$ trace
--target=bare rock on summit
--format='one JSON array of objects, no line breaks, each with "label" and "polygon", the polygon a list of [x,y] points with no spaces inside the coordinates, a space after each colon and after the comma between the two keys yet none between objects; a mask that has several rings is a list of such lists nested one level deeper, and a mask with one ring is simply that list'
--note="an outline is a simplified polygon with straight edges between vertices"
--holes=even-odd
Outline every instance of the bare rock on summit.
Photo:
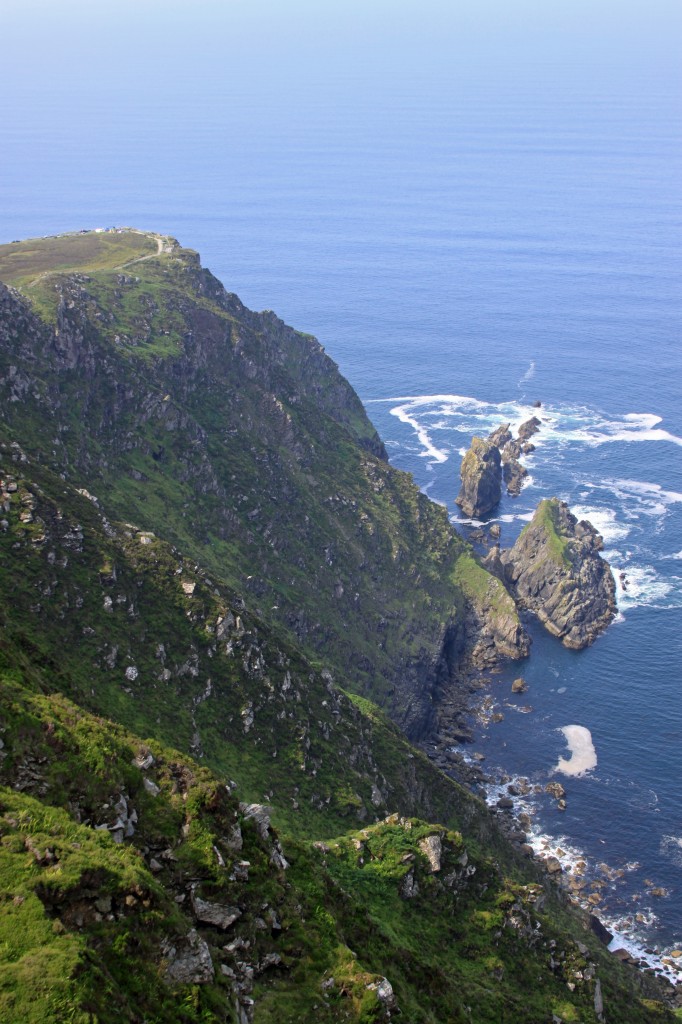
[{"label": "bare rock on summit", "polygon": [[468,451],[464,457],[460,470],[462,483],[456,502],[465,514],[471,517],[476,517],[488,514],[501,500],[501,483],[502,479],[500,451],[497,445],[486,439],[475,436]]},{"label": "bare rock on summit", "polygon": [[589,522],[577,520],[565,503],[556,498],[541,501],[531,522],[523,531],[511,549],[500,553],[506,582],[520,606],[534,612],[549,632],[560,638],[564,646],[577,650],[591,644],[613,619],[616,613],[615,582],[609,564],[598,554],[603,546],[602,538]]}]

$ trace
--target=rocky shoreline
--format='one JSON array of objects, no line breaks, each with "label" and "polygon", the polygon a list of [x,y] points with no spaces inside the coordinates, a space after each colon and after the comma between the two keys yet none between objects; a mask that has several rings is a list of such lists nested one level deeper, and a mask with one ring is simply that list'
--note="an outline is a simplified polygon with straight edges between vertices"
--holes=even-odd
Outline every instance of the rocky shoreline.
[{"label": "rocky shoreline", "polygon": [[565,895],[566,899],[585,912],[587,926],[612,953],[614,957],[646,976],[659,990],[659,994],[672,1008],[682,1008],[682,951],[675,949],[665,952],[655,947],[645,946],[599,916],[602,891],[625,875],[624,869],[614,869],[603,863],[593,867],[585,856],[533,828],[534,809],[529,805],[533,797],[547,795],[556,801],[556,809],[560,812],[566,809],[566,791],[561,782],[532,783],[527,777],[515,778],[503,772],[492,774],[484,766],[487,757],[478,751],[466,749],[473,740],[472,718],[485,724],[496,721],[496,702],[488,690],[492,679],[469,680],[466,697],[448,704],[453,717],[439,732],[420,745],[433,764],[485,801],[499,829],[521,854],[534,862]]},{"label": "rocky shoreline", "polygon": [[[450,690],[439,704],[437,730],[421,746],[432,763],[485,800],[500,829],[522,856],[532,859],[565,894],[566,898],[586,912],[588,926],[619,960],[647,976],[672,1008],[682,1008],[682,950],[665,951],[644,946],[598,917],[604,891],[625,875],[625,869],[611,869],[606,863],[591,865],[587,858],[539,833],[534,824],[533,798],[552,797],[559,814],[567,809],[567,793],[561,782],[532,783],[528,778],[515,778],[501,771],[491,774],[484,766],[486,755],[466,748],[474,741],[473,721],[486,725],[502,719],[491,690],[496,666],[487,665],[482,672],[471,666],[456,691]],[[540,502],[533,519],[510,549],[500,549],[500,524],[483,525],[470,532],[470,539],[489,552],[481,559],[482,565],[505,585],[522,613],[531,614],[569,649],[580,650],[592,643],[616,617],[616,587],[611,568],[601,555],[604,541],[590,522],[577,520],[566,504],[553,497]],[[462,486],[456,502],[470,518],[486,517],[500,502],[503,480],[510,495],[518,495],[528,474],[519,457],[535,449],[530,439],[540,428],[541,422],[534,416],[520,427],[515,440],[507,424],[502,424],[486,438],[474,437],[461,467]],[[519,677],[512,683],[511,692],[517,694],[527,691],[525,681]],[[659,891],[652,887],[647,894],[656,896]]]}]

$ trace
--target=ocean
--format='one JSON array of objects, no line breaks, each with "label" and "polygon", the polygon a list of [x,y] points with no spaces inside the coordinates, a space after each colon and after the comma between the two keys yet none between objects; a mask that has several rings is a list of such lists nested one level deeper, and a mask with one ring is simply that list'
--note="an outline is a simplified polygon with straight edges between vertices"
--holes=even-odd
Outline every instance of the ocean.
[{"label": "ocean", "polygon": [[[114,78],[66,65],[48,81],[38,62],[2,93],[3,166],[0,175],[0,242],[92,226],[131,225],[171,234],[200,252],[205,264],[252,309],[272,308],[290,324],[317,336],[362,397],[395,465],[406,470],[466,535],[472,529],[455,507],[460,461],[473,436],[536,413],[543,423],[527,463],[529,479],[519,498],[505,497],[491,520],[501,523],[503,546],[511,544],[541,498],[557,495],[600,530],[618,582],[619,618],[589,650],[571,653],[534,624],[531,658],[499,672],[476,717],[470,753],[484,756],[492,801],[514,783],[536,850],[555,852],[600,917],[620,930],[616,942],[665,952],[682,946],[682,818],[679,769],[682,746],[682,344],[679,84],[667,65],[533,60],[407,62],[404,66],[276,61],[252,63],[241,57],[206,64],[176,41],[170,57],[162,52]],[[566,774],[567,738],[581,738],[592,767],[580,774]],[[543,787],[558,780],[566,790],[566,810]],[[521,674],[528,692],[512,696],[511,681]]]}]

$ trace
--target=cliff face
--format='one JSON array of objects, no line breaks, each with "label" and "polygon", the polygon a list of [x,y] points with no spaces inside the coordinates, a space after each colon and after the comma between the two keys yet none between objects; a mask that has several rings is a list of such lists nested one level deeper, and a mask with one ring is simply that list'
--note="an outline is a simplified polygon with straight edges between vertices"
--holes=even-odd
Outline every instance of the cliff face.
[{"label": "cliff face", "polygon": [[[29,249],[17,279],[21,247],[0,246],[0,273],[20,284],[25,297],[0,287],[0,418],[7,432],[52,469],[96,495],[113,515],[163,535],[241,594],[263,618],[292,637],[310,654],[322,658],[347,687],[381,702],[412,737],[424,734],[433,724],[433,705],[443,687],[455,683],[463,651],[456,652],[461,630],[461,594],[454,581],[454,567],[467,548],[448,524],[446,512],[421,495],[408,476],[387,465],[384,448],[355,394],[316,340],[289,328],[272,313],[252,313],[199,264],[198,256],[165,239],[160,251],[114,268],[98,266],[106,258],[88,251],[89,262],[66,271],[76,241],[53,239],[59,271],[31,275],[27,267],[36,247]],[[511,652],[505,640],[499,655]]]},{"label": "cliff face", "polygon": [[[553,498],[541,502],[530,524],[524,529],[512,549],[499,553],[505,579],[521,605],[534,612],[549,631],[560,639],[565,646],[577,650],[591,644],[613,619],[616,613],[615,584],[609,565],[599,554],[603,546],[602,539],[592,525],[585,521],[578,522],[565,503]],[[495,569],[496,552],[488,567]]]}]

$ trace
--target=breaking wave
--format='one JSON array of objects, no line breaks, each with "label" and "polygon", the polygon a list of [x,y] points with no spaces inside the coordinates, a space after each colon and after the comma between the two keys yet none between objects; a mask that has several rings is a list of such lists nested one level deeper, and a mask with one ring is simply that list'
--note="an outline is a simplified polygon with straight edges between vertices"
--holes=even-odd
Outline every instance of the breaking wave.
[{"label": "breaking wave", "polygon": [[[682,549],[663,556],[652,545],[652,535],[663,533],[670,517],[682,503],[682,493],[659,482],[611,472],[596,476],[596,465],[615,466],[610,454],[614,442],[625,444],[662,442],[680,446],[682,439],[664,429],[657,414],[628,412],[610,415],[578,404],[532,405],[517,398],[490,403],[470,396],[448,394],[393,397],[374,402],[387,406],[390,415],[409,428],[408,438],[402,442],[401,453],[417,477],[434,470],[442,474],[438,481],[428,476],[421,485],[435,501],[448,505],[454,496],[456,471],[445,465],[454,461],[458,466],[474,435],[486,436],[504,422],[514,431],[534,414],[542,421],[540,431],[533,436],[532,473],[525,478],[519,498],[504,499],[496,517],[486,521],[508,525],[512,534],[529,519],[540,498],[555,494],[567,501],[575,515],[592,523],[601,535],[616,577],[618,606],[621,617],[635,607],[674,608],[682,606],[682,579],[668,571],[674,561],[682,561]],[[483,523],[454,514],[451,520],[459,526],[478,528]],[[531,361],[523,379],[530,379],[535,367]],[[448,473],[449,489],[442,488],[443,473]],[[634,455],[625,455],[625,464],[632,463]],[[647,455],[645,465],[656,465]]]},{"label": "breaking wave", "polygon": [[[549,405],[538,407],[513,399],[493,403],[462,395],[437,394],[433,395],[407,396],[371,400],[367,404],[391,404],[391,414],[412,427],[423,448],[422,454],[439,462],[444,461],[462,446],[460,442],[448,437],[433,439],[435,433],[467,435],[465,447],[469,444],[472,434],[486,435],[502,422],[509,422],[513,430],[531,416],[539,415],[544,429],[533,439],[538,447],[560,447],[570,444],[597,446],[619,442],[666,442],[682,447],[682,438],[662,428],[662,418],[656,414],[631,412],[611,415],[580,405]],[[535,365],[532,361],[522,380],[530,380],[535,371]],[[641,487],[662,491],[655,485],[645,484]]]}]

